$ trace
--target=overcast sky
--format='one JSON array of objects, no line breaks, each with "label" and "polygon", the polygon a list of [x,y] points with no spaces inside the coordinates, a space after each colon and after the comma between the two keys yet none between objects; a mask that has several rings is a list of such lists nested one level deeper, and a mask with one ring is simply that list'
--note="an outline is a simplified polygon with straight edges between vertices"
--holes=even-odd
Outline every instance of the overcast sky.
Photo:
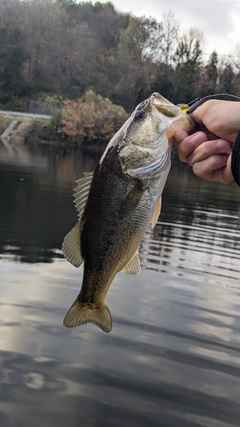
[{"label": "overcast sky", "polygon": [[204,37],[206,43],[205,52],[209,54],[215,49],[219,54],[226,55],[230,54],[233,55],[236,53],[237,44],[240,51],[240,0],[111,0],[117,10],[121,12],[130,12],[135,16],[155,17],[160,22],[163,18],[164,13],[172,12],[175,18],[180,24],[182,30],[187,30],[191,27],[196,27],[203,31]]}]

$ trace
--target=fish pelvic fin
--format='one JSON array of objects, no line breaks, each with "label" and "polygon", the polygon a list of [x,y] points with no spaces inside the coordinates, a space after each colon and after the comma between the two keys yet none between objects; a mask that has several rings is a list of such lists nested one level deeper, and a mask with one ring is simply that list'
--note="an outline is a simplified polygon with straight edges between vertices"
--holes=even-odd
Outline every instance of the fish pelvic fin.
[{"label": "fish pelvic fin", "polygon": [[79,221],[73,228],[65,237],[63,241],[62,248],[62,252],[64,256],[70,263],[76,267],[79,267],[82,263],[83,261],[81,253],[80,244],[81,246],[80,239],[80,226]]},{"label": "fish pelvic fin", "polygon": [[107,305],[97,307],[99,306],[94,305],[92,306],[81,302],[78,297],[77,297],[67,313],[65,317],[63,323],[65,327],[71,328],[88,323],[92,323],[96,325],[106,333],[112,331],[112,320],[110,311]]}]

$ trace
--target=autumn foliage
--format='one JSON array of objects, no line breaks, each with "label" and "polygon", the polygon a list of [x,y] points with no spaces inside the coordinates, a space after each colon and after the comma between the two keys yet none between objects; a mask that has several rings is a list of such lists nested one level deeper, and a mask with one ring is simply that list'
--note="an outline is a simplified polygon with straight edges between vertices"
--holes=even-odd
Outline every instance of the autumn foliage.
[{"label": "autumn foliage", "polygon": [[[170,10],[159,23],[154,17],[136,17],[131,14],[118,12],[110,1],[52,0],[0,0],[0,110],[27,111],[34,102],[42,102],[52,115],[64,99],[69,99],[65,106],[63,128],[67,136],[81,140],[89,138],[109,138],[123,120],[124,112],[115,105],[120,105],[130,114],[139,103],[150,96],[154,92],[158,92],[174,103],[187,103],[196,98],[216,93],[232,93],[240,96],[240,48],[236,44],[236,53],[232,56],[223,56],[214,51],[209,55],[205,50],[204,32],[196,28],[184,29]],[[90,93],[84,95],[91,88],[106,100]],[[94,117],[96,121],[93,126]]]},{"label": "autumn foliage", "polygon": [[120,106],[115,105],[108,99],[96,94],[93,90],[89,90],[79,100],[68,100],[64,101],[64,107],[62,111],[61,126],[61,131],[65,137],[82,144],[85,141],[90,141],[94,142],[99,141],[109,141],[116,131],[120,128],[127,118],[128,116],[124,109]]}]

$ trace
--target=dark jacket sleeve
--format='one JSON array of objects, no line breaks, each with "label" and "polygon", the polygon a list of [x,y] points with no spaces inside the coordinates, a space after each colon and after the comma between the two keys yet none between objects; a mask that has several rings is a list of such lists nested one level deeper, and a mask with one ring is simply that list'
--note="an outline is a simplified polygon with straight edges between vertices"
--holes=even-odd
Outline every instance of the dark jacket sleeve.
[{"label": "dark jacket sleeve", "polygon": [[236,140],[233,146],[232,153],[231,167],[233,176],[236,183],[240,186],[240,131],[237,136]]}]

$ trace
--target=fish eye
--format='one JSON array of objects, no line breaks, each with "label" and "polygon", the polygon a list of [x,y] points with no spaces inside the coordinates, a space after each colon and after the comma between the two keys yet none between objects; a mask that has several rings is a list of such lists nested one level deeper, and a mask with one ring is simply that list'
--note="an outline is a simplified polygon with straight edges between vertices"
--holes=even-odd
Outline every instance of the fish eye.
[{"label": "fish eye", "polygon": [[137,121],[143,119],[145,116],[145,112],[142,110],[140,110],[136,112],[134,116],[134,121]]}]

